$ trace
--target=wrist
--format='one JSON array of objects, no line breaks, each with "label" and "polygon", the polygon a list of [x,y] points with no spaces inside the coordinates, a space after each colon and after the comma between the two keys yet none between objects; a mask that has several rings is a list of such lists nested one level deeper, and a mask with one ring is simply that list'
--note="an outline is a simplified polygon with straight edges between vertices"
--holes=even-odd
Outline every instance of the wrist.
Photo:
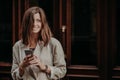
[{"label": "wrist", "polygon": [[42,71],[45,72],[47,72],[48,66],[46,64],[45,67]]},{"label": "wrist", "polygon": [[22,66],[19,66],[19,74],[21,77],[24,73],[24,70]]},{"label": "wrist", "polygon": [[43,69],[42,71],[48,74],[52,73],[51,72],[51,70],[48,65],[45,65],[44,71]]}]

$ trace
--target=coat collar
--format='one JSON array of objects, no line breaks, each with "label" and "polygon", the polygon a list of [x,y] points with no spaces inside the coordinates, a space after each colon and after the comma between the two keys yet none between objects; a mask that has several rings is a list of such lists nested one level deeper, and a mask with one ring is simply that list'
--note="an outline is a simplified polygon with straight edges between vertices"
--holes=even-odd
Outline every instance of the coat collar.
[{"label": "coat collar", "polygon": [[[42,41],[38,41],[36,46],[38,46],[38,44],[41,48],[44,47],[44,42]],[[26,48],[28,47],[24,44],[23,43],[22,39],[20,42],[20,47],[25,48]]]}]

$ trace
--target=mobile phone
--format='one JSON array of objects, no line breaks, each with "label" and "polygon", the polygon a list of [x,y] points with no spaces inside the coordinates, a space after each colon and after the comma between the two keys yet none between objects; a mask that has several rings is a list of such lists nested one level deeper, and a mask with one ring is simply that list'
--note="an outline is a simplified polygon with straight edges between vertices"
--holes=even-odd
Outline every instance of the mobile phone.
[{"label": "mobile phone", "polygon": [[31,50],[24,50],[26,55],[30,55],[29,54],[33,55],[33,51]]}]

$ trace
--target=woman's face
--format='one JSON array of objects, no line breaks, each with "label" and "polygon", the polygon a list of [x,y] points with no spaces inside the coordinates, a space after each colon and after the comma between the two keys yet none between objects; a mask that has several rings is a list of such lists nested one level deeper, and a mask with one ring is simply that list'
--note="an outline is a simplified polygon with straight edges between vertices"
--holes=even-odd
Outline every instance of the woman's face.
[{"label": "woman's face", "polygon": [[41,29],[42,25],[42,23],[41,18],[39,13],[37,13],[33,15],[34,23],[32,31],[34,33],[39,33]]}]

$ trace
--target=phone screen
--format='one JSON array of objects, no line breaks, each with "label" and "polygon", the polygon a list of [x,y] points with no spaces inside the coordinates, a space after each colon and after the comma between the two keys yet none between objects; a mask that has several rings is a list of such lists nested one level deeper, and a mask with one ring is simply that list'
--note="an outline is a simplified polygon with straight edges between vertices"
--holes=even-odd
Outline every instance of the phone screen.
[{"label": "phone screen", "polygon": [[25,50],[25,54],[27,55],[31,54],[32,56],[33,52],[32,50]]}]

